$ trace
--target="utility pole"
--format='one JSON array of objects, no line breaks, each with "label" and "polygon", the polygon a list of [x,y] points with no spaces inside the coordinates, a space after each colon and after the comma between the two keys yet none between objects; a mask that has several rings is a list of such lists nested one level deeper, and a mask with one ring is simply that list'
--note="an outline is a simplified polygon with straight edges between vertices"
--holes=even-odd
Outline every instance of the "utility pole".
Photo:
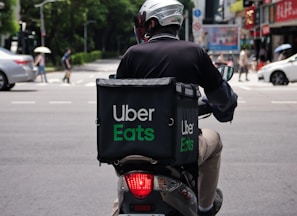
[{"label": "utility pole", "polygon": [[96,23],[96,21],[94,20],[88,20],[90,21],[86,21],[84,24],[84,52],[87,52],[87,25],[91,23]]},{"label": "utility pole", "polygon": [[189,12],[187,9],[185,12],[185,16],[184,14],[185,18],[185,41],[189,41]]},{"label": "utility pole", "polygon": [[60,1],[65,1],[63,0],[47,0],[43,1],[43,2],[39,4],[35,4],[35,7],[40,7],[40,13],[41,25],[40,29],[41,33],[41,46],[45,46],[44,38],[46,34],[44,24],[44,19],[43,8],[46,3],[48,3]]}]

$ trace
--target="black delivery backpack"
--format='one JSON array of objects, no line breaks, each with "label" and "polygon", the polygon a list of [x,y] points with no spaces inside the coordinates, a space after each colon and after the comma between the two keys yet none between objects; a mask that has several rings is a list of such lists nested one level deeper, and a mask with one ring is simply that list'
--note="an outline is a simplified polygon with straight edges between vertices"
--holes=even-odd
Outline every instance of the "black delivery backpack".
[{"label": "black delivery backpack", "polygon": [[175,78],[169,77],[165,78],[141,79],[96,79],[97,91],[97,137],[98,161],[105,163],[114,163],[123,158],[130,155],[142,155],[153,159],[162,164],[168,164],[175,165],[188,164],[197,161],[198,157],[198,99],[200,95],[199,89],[197,85],[184,84],[176,82]]}]

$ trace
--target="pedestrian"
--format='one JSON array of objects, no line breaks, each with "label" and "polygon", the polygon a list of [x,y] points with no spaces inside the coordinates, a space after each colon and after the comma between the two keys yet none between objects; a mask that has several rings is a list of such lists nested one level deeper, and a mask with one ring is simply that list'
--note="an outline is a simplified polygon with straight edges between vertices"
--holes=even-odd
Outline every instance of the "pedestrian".
[{"label": "pedestrian", "polygon": [[267,58],[267,53],[265,49],[265,45],[262,45],[259,51],[259,58],[257,68],[257,70],[259,70],[266,64]]},{"label": "pedestrian", "polygon": [[267,52],[264,45],[263,44],[259,51],[259,57],[260,61],[264,62],[265,64],[267,60]]},{"label": "pedestrian", "polygon": [[66,51],[63,56],[61,60],[64,67],[66,71],[65,75],[63,79],[63,81],[64,83],[67,79],[67,83],[70,83],[71,67],[71,49],[69,48],[67,48]]},{"label": "pedestrian", "polygon": [[48,83],[46,75],[45,64],[45,58],[43,53],[39,53],[36,57],[34,62],[34,66],[35,66],[39,67],[37,69],[37,77],[39,74],[41,78],[41,82],[43,82],[43,80],[47,83]]},{"label": "pedestrian", "polygon": [[286,55],[285,51],[281,51],[279,54],[278,59],[276,60],[280,61],[286,59]]},{"label": "pedestrian", "polygon": [[224,58],[223,52],[220,52],[218,57],[217,58],[217,65],[219,66],[223,65],[227,65],[228,64],[228,60],[227,62]]},{"label": "pedestrian", "polygon": [[209,48],[209,39],[208,32],[204,32],[199,38],[199,43],[201,47],[207,51]]},{"label": "pedestrian", "polygon": [[248,76],[248,59],[246,51],[246,48],[243,48],[240,53],[239,58],[239,81],[241,81],[241,74],[244,73],[245,73],[246,77],[246,81],[249,81]]},{"label": "pedestrian", "polygon": [[234,67],[233,58],[232,57],[228,57],[227,64],[227,66],[232,67]]},{"label": "pedestrian", "polygon": [[[135,18],[135,31],[144,33],[135,35],[148,38],[148,42],[132,46],[126,52],[121,60],[117,71],[116,78],[120,79],[131,78],[146,78],[175,77],[178,82],[189,83],[198,85],[202,87],[212,108],[215,117],[222,122],[227,122],[232,120],[235,109],[237,105],[237,96],[233,91],[229,84],[224,80],[204,49],[195,43],[179,40],[178,33],[183,21],[183,10],[184,6],[178,0],[146,0]],[[202,129],[202,134],[199,135],[199,157],[198,161],[199,169],[198,187],[199,195],[199,207],[198,212],[200,216],[213,216],[220,210],[222,203],[222,192],[217,187],[219,176],[222,145],[219,133],[211,129]],[[118,207],[115,202],[114,215],[118,215]],[[143,38],[138,38],[138,41],[143,41]]]}]

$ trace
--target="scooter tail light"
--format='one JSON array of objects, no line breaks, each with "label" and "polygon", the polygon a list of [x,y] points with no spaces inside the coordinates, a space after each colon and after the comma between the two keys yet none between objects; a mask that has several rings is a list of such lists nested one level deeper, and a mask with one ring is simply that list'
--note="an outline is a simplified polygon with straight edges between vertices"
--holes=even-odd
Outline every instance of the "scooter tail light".
[{"label": "scooter tail light", "polygon": [[154,181],[154,177],[152,174],[140,172],[135,172],[137,173],[132,173],[126,174],[124,175],[127,185],[128,186],[131,193],[136,197],[140,199],[144,199],[145,198],[152,192],[153,188]]}]

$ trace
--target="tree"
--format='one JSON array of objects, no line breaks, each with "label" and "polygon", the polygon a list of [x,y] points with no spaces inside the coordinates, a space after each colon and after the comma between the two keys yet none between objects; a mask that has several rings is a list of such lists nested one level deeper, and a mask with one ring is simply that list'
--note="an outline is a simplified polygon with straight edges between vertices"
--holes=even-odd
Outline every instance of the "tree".
[{"label": "tree", "polygon": [[[144,0],[66,0],[62,1],[45,4],[43,9],[46,34],[45,43],[52,51],[55,56],[52,56],[54,62],[58,62],[66,47],[71,47],[74,53],[83,51],[84,45],[84,24],[89,20],[95,20],[97,23],[88,25],[88,34],[89,50],[118,51],[119,54],[124,52],[129,46],[136,43],[133,30],[133,20]],[[33,6],[42,2],[44,0],[21,0],[21,20],[27,23],[27,28],[32,31],[35,31],[38,38],[38,44],[40,44],[40,17],[39,8]],[[187,10],[192,11],[193,5],[192,0],[181,0]],[[181,31],[180,37],[184,39],[184,26]]]},{"label": "tree", "polygon": [[1,23],[0,28],[0,34],[13,34],[19,29],[19,25],[15,18],[14,17],[14,10],[13,10],[16,5],[16,0],[2,0],[0,1],[4,3],[4,8],[0,10],[0,19]]}]

